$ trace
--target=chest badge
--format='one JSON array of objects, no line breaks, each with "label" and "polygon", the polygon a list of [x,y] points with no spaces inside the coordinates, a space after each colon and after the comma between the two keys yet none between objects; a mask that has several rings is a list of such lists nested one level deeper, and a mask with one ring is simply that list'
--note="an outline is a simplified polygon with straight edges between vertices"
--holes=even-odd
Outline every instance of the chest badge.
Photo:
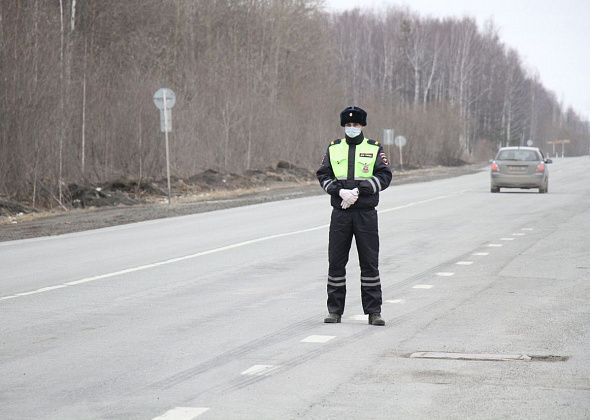
[{"label": "chest badge", "polygon": [[364,173],[368,173],[369,171],[369,165],[365,163],[366,164],[363,164],[362,172]]}]

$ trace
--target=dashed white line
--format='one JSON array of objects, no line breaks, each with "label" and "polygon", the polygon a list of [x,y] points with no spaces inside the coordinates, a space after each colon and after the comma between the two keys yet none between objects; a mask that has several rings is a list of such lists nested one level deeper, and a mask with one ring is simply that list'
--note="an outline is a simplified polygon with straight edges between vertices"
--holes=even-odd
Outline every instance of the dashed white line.
[{"label": "dashed white line", "polygon": [[412,287],[415,289],[429,289],[433,288],[433,285],[423,284],[418,284]]},{"label": "dashed white line", "polygon": [[301,342],[310,343],[325,343],[335,338],[335,336],[319,335],[311,335],[301,340]]},{"label": "dashed white line", "polygon": [[278,366],[274,365],[253,365],[253,366],[242,372],[241,371],[241,375],[256,376],[265,376],[270,374],[270,373],[278,368]]},{"label": "dashed white line", "polygon": [[473,256],[487,256],[490,254],[487,252],[475,252],[477,253],[472,253]]},{"label": "dashed white line", "polygon": [[502,244],[491,243],[487,245],[489,246],[487,247],[501,247],[504,245]]},{"label": "dashed white line", "polygon": [[527,234],[521,233],[514,233],[511,235],[516,236],[524,236]]},{"label": "dashed white line", "polygon": [[403,299],[389,299],[391,300],[386,300],[387,303],[397,304],[400,303],[405,303],[405,300]]},{"label": "dashed white line", "polygon": [[500,240],[505,241],[511,241],[515,240],[515,238],[509,237],[502,237],[504,238],[500,238]]},{"label": "dashed white line", "polygon": [[457,264],[455,265],[459,265],[468,266],[473,264],[473,261],[459,261],[455,263]]},{"label": "dashed white line", "polygon": [[153,418],[153,420],[192,420],[209,410],[209,408],[201,407],[177,407],[170,410],[160,416]]},{"label": "dashed white line", "polygon": [[[325,224],[311,228],[271,235],[232,244],[225,246],[166,260],[103,274],[89,277],[39,289],[0,297],[0,301],[5,300],[42,293],[52,290],[64,288],[119,276],[175,263],[221,252],[274,239],[282,238],[323,229],[328,228],[330,224]],[[434,197],[430,199],[422,200],[391,208],[379,211],[379,214],[391,212],[459,195],[461,193]]]},{"label": "dashed white line", "polygon": [[437,272],[436,275],[438,276],[445,277],[449,277],[454,275],[456,273],[452,272]]}]

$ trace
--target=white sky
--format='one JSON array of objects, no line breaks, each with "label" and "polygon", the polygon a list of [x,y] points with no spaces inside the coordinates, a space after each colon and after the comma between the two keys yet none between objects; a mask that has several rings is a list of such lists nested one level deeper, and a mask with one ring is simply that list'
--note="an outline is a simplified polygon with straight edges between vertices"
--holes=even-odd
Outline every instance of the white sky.
[{"label": "white sky", "polygon": [[518,51],[527,69],[531,72],[537,71],[546,88],[553,91],[565,106],[572,106],[585,120],[590,120],[590,0],[410,0],[325,0],[326,9],[340,11],[357,7],[364,9],[382,9],[390,5],[406,6],[424,16],[440,17],[447,16],[474,16],[480,26],[491,17],[499,29],[501,41]]}]

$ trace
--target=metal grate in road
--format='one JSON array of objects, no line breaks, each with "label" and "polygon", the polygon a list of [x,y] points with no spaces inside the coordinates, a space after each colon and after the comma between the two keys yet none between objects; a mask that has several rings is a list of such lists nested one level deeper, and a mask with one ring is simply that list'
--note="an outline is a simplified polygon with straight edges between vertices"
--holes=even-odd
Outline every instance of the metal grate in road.
[{"label": "metal grate in road", "polygon": [[550,362],[565,361],[569,359],[569,356],[543,355],[510,354],[477,353],[442,352],[425,352],[416,352],[409,355],[409,358],[430,359],[460,360],[475,361],[539,361]]}]

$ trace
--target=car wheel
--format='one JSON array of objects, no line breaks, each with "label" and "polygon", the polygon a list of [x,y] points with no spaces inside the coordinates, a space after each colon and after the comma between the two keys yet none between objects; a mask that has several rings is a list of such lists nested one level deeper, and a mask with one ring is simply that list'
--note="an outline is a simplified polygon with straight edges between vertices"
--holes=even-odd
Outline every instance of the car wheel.
[{"label": "car wheel", "polygon": [[546,180],[543,186],[539,188],[539,193],[547,193],[548,191],[548,180]]},{"label": "car wheel", "polygon": [[493,193],[497,193],[500,192],[500,187],[496,187],[492,186],[490,190],[492,194]]}]

